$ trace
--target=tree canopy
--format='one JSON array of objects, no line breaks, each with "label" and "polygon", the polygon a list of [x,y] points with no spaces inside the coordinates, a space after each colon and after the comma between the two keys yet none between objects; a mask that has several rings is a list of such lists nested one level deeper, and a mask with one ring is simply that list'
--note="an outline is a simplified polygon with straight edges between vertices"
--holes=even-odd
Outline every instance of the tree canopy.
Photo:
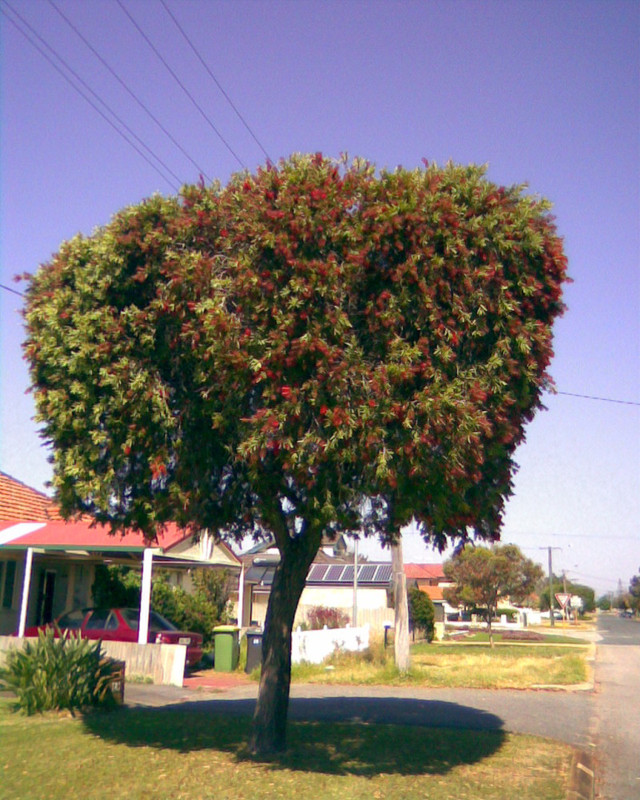
[{"label": "tree canopy", "polygon": [[469,607],[479,607],[485,610],[490,634],[492,629],[492,619],[498,607],[498,601],[508,599],[514,603],[523,602],[529,597],[543,574],[542,567],[524,556],[516,545],[495,545],[491,548],[479,546],[467,545],[443,565],[444,574],[455,586],[444,590],[445,601],[453,605],[463,605]]},{"label": "tree canopy", "polygon": [[[515,469],[513,454],[541,401],[552,351],[551,323],[563,310],[561,295],[567,262],[546,201],[525,194],[523,187],[500,188],[486,178],[484,168],[428,165],[421,169],[378,172],[366,161],[337,162],[318,155],[300,156],[232,177],[227,186],[186,186],[178,197],[155,197],[119,212],[107,226],[69,241],[32,277],[27,293],[25,350],[44,439],[52,445],[56,496],[64,515],[87,513],[116,530],[136,529],[152,540],[167,521],[240,541],[244,535],[271,532],[282,555],[268,610],[263,675],[272,669],[268,656],[284,648],[307,570],[325,533],[354,530],[393,542],[401,526],[414,519],[426,541],[443,549],[449,537],[462,542],[474,531],[483,538],[496,538]],[[273,669],[286,675],[289,664],[284,656]]]}]

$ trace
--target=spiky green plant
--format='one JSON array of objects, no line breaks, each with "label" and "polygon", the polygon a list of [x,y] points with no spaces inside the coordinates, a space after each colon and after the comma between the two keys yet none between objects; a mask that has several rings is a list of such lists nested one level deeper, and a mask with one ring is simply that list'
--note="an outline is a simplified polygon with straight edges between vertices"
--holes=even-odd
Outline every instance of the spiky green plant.
[{"label": "spiky green plant", "polygon": [[56,709],[81,709],[93,706],[112,706],[116,702],[111,688],[116,664],[102,656],[101,643],[89,641],[70,631],[56,632],[51,628],[39,633],[37,641],[26,641],[23,649],[14,649],[7,654],[5,666],[0,671],[0,687],[13,692],[17,697],[16,707],[28,715]]}]

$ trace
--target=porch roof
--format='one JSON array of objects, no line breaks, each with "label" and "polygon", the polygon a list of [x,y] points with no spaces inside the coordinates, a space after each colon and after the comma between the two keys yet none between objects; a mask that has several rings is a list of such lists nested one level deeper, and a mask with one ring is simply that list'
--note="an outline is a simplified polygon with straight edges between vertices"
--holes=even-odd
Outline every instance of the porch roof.
[{"label": "porch roof", "polygon": [[[84,519],[76,522],[52,521],[0,521],[0,550],[16,550],[23,551],[27,549],[83,555],[136,554],[140,555],[148,548],[152,549],[156,558],[185,566],[212,565],[212,559],[194,557],[191,553],[171,551],[190,537],[190,533],[171,523],[158,533],[156,542],[146,542],[141,534],[132,532],[112,534],[107,526],[94,524]],[[217,544],[224,554],[224,564],[230,566],[240,566],[238,559],[228,546],[223,543]]]}]

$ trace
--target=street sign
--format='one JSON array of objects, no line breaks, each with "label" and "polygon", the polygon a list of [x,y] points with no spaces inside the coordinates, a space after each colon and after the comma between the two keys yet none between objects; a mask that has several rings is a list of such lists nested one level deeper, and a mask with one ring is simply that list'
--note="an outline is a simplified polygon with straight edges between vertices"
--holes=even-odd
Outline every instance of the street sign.
[{"label": "street sign", "polygon": [[571,595],[567,593],[556,593],[555,596],[556,599],[561,608],[566,608],[569,603],[571,599]]}]

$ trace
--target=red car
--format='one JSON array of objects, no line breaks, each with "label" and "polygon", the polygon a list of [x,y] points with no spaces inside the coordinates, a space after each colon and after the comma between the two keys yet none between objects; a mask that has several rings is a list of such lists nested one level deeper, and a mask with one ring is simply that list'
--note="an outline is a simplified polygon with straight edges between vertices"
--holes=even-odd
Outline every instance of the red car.
[{"label": "red car", "polygon": [[[63,615],[54,623],[60,630],[80,631],[83,638],[96,640],[134,642],[138,642],[139,609],[133,608],[95,609],[90,608],[74,610]],[[180,631],[170,622],[156,612],[150,610],[147,642],[159,644],[179,644],[186,645],[186,662],[188,666],[195,666],[202,658],[202,634]],[[25,630],[25,636],[37,636],[39,631],[52,625],[48,624],[43,626],[33,626]]]}]

